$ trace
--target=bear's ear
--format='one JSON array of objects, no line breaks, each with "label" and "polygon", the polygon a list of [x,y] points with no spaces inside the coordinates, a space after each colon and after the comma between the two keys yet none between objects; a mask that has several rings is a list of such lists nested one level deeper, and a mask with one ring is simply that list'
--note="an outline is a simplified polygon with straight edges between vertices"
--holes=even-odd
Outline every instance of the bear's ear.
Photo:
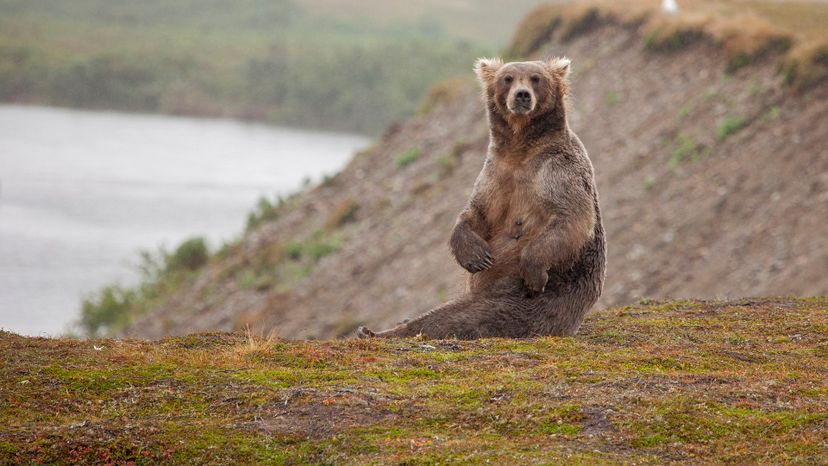
[{"label": "bear's ear", "polygon": [[474,69],[481,83],[485,86],[487,86],[492,83],[497,72],[503,65],[501,58],[481,58],[476,61]]},{"label": "bear's ear", "polygon": [[571,66],[570,68],[571,60],[565,57],[552,57],[545,61],[547,68],[553,73],[563,79],[567,78],[570,72]]}]

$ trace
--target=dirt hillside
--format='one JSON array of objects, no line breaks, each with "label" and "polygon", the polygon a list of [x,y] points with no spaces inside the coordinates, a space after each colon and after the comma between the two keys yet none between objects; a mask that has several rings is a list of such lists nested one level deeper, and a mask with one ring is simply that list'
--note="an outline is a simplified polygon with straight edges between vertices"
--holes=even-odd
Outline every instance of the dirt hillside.
[{"label": "dirt hillside", "polygon": [[[780,73],[781,52],[768,51],[737,67],[721,45],[694,35],[669,47],[654,47],[639,26],[594,20],[583,22],[564,36],[541,34],[528,52],[530,56],[566,55],[573,59],[571,126],[583,141],[593,160],[608,239],[608,270],[604,296],[596,308],[633,302],[642,298],[679,297],[707,298],[770,295],[828,295],[828,88],[823,81],[802,88],[785,84],[791,74]],[[488,138],[480,96],[473,83],[460,80],[437,85],[421,116],[391,127],[375,145],[357,156],[338,176],[283,203],[273,216],[243,236],[239,243],[215,257],[196,277],[126,329],[128,335],[150,337],[210,330],[232,330],[248,327],[292,338],[325,338],[350,334],[362,322],[379,329],[424,311],[462,292],[464,275],[448,254],[447,236],[483,162]]]}]

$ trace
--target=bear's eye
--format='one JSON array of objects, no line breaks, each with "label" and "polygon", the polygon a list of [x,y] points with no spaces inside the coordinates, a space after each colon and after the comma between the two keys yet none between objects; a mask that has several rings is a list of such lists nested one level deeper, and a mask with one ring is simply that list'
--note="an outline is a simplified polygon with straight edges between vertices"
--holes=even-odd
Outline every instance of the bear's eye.
[{"label": "bear's eye", "polygon": [[507,75],[504,77],[504,81],[508,84],[512,83],[513,81],[513,77],[511,75]]},{"label": "bear's eye", "polygon": [[536,75],[534,75],[530,78],[532,83],[537,84],[540,82],[540,76]]}]

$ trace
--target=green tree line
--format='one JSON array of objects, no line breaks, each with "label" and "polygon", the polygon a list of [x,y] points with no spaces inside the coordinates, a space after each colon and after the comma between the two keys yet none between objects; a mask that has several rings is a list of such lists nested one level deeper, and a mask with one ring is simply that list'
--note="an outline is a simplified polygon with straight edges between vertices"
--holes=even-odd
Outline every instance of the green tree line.
[{"label": "green tree line", "polygon": [[484,47],[451,35],[428,18],[382,25],[310,14],[292,1],[247,0],[239,2],[204,0],[129,2],[122,0],[78,0],[71,2],[51,0],[0,0],[0,97],[1,101],[148,112],[246,118],[278,123],[376,134],[390,122],[413,114],[422,95],[433,81],[468,72],[475,57],[490,51]]}]

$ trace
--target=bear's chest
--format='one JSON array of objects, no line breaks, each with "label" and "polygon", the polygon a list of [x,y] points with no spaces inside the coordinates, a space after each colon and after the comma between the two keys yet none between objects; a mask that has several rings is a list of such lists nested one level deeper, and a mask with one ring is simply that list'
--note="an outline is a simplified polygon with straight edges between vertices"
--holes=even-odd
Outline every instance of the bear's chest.
[{"label": "bear's chest", "polygon": [[532,170],[528,167],[524,168],[516,168],[503,164],[494,168],[487,184],[487,204],[485,212],[491,238],[504,237],[519,240],[527,236],[533,235],[542,225],[546,224],[549,213],[540,194],[539,177],[537,170]]}]

